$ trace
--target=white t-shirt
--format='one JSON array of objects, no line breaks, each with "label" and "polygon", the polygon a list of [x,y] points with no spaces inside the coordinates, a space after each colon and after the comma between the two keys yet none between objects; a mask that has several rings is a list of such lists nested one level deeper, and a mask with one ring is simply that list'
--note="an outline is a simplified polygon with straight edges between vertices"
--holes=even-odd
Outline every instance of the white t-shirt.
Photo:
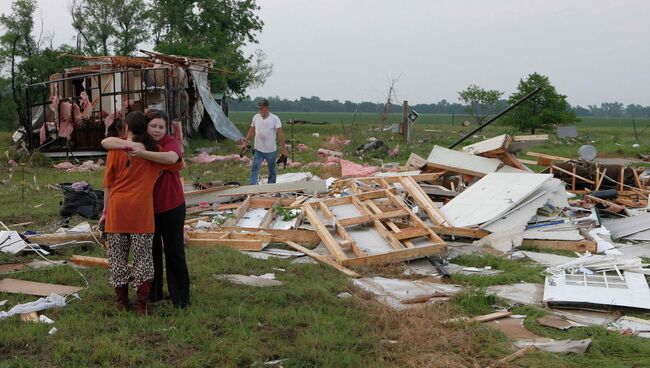
[{"label": "white t-shirt", "polygon": [[258,113],[253,117],[251,126],[255,128],[255,132],[254,149],[264,153],[276,152],[276,130],[281,127],[281,121],[277,115],[270,113],[268,117],[265,119]]}]

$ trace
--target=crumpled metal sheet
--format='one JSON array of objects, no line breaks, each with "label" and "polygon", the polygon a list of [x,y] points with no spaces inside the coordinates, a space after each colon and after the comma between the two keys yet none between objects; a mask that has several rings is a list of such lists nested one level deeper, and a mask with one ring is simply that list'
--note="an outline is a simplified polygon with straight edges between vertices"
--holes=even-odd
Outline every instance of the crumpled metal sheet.
[{"label": "crumpled metal sheet", "polygon": [[190,69],[190,70],[204,107],[212,119],[215,129],[223,136],[232,140],[238,141],[244,138],[242,134],[228,118],[223,111],[218,103],[215,101],[210,92],[207,76],[207,72]]}]

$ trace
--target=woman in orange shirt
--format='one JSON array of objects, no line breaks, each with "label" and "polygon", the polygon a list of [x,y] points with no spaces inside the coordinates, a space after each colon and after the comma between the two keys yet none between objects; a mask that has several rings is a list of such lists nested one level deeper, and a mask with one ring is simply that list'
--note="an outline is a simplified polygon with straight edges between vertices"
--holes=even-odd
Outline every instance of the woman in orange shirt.
[{"label": "woman in orange shirt", "polygon": [[[128,283],[132,282],[137,294],[136,313],[139,315],[150,314],[149,297],[154,272],[152,254],[152,244],[154,228],[153,188],[162,170],[180,170],[183,161],[170,165],[159,164],[139,157],[133,157],[125,150],[110,150],[107,157],[104,185],[107,191],[107,211],[105,225],[108,248],[110,282],[115,289],[117,305],[119,309],[128,309]],[[158,145],[147,133],[147,120],[143,113],[135,111],[128,114],[125,119],[128,141],[142,143],[148,151],[158,151]],[[129,273],[128,265],[129,248],[133,248],[133,267]]]}]

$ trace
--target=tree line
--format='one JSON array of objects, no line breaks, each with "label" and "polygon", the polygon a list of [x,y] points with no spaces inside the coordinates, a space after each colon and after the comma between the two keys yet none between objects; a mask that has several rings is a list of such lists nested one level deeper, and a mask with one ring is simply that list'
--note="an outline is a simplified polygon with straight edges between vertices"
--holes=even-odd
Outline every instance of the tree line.
[{"label": "tree line", "polygon": [[[315,96],[292,99],[283,98],[279,96],[258,96],[254,98],[232,99],[229,103],[231,111],[257,111],[255,100],[264,97],[269,100],[275,111],[290,112],[312,112],[369,113],[382,113],[384,106],[384,102],[355,102],[347,100],[341,101],[337,99],[325,100]],[[637,104],[625,104],[617,102],[604,102],[599,105],[577,106],[568,106],[569,110],[574,111],[578,117],[615,117],[646,118],[650,117],[650,106],[644,106]],[[410,108],[415,110],[419,113],[446,114],[467,114],[468,105],[443,99],[433,103],[424,103],[409,105]],[[402,106],[391,104],[388,109],[392,113],[402,113]],[[504,108],[508,105],[508,99],[498,99],[497,104],[497,109]]]}]

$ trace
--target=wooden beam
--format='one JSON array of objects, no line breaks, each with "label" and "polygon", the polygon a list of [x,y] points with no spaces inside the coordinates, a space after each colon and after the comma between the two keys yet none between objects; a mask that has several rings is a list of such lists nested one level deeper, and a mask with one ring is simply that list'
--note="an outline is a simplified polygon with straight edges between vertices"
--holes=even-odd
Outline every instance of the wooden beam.
[{"label": "wooden beam", "polygon": [[554,165],[551,165],[552,168],[572,176],[590,184],[594,185],[596,183],[595,182],[591,180],[575,174],[569,171],[562,168],[558,167]]},{"label": "wooden beam", "polygon": [[[317,233],[313,230],[297,229],[292,230],[274,229],[264,228],[262,231],[271,235],[272,237],[272,242],[279,242],[283,243],[287,241],[291,241],[300,244],[305,244],[316,245],[320,244],[321,240]],[[220,230],[228,232],[258,232],[261,230],[257,228],[237,227],[221,227]]]},{"label": "wooden beam", "polygon": [[431,199],[413,179],[409,177],[405,177],[400,180],[400,182],[406,191],[422,209],[433,223],[437,225],[448,225],[448,221],[439,209],[435,205]]},{"label": "wooden beam", "polygon": [[367,215],[362,215],[364,216],[360,216],[354,217],[341,219],[336,221],[338,224],[345,227],[350,226],[356,225],[373,222],[374,220],[373,216]]},{"label": "wooden beam", "polygon": [[241,219],[248,210],[250,205],[251,198],[247,197],[235,210],[233,213],[233,217],[227,218],[224,223],[224,225],[229,226],[235,226]]},{"label": "wooden beam", "polygon": [[329,231],[321,221],[317,214],[313,208],[310,203],[305,203],[302,208],[305,213],[306,217],[315,230],[326,247],[330,252],[339,262],[348,258],[340,247],[338,243]]},{"label": "wooden beam", "polygon": [[191,238],[186,240],[186,246],[203,248],[224,247],[236,249],[240,250],[255,251],[259,251],[263,249],[268,243],[261,240],[253,240],[231,239],[195,239]]},{"label": "wooden beam", "polygon": [[320,262],[331,266],[349,276],[357,278],[361,276],[357,273],[326,257],[311,250],[301,246],[291,241],[287,241],[286,244],[297,251],[301,252],[314,259]]},{"label": "wooden beam", "polygon": [[405,248],[400,250],[396,250],[386,253],[357,258],[344,259],[341,263],[346,266],[357,266],[370,265],[383,264],[402,261],[429,256],[435,254],[441,253],[446,251],[446,245],[444,244],[434,244],[425,246],[421,246],[413,248]]},{"label": "wooden beam", "polygon": [[396,238],[401,241],[402,240],[412,239],[414,238],[428,236],[430,232],[426,229],[421,228],[417,227],[409,227],[407,228],[401,228],[399,232],[396,232],[395,237]]},{"label": "wooden beam", "polygon": [[480,322],[486,322],[495,320],[511,316],[513,312],[507,311],[498,311],[500,312],[496,312],[484,315],[476,316],[470,319],[471,321]]},{"label": "wooden beam", "polygon": [[86,256],[78,255],[73,255],[70,259],[71,262],[79,265],[90,266],[96,266],[104,268],[108,268],[108,259],[104,258]]},{"label": "wooden beam", "polygon": [[597,244],[595,241],[587,240],[572,241],[560,240],[546,240],[528,239],[524,239],[522,245],[525,246],[529,246],[538,248],[543,249],[566,250],[582,252],[588,251],[591,252],[597,252]]},{"label": "wooden beam", "polygon": [[439,235],[446,235],[462,237],[480,239],[490,234],[489,232],[480,229],[476,229],[457,227],[433,226],[430,228]]}]

